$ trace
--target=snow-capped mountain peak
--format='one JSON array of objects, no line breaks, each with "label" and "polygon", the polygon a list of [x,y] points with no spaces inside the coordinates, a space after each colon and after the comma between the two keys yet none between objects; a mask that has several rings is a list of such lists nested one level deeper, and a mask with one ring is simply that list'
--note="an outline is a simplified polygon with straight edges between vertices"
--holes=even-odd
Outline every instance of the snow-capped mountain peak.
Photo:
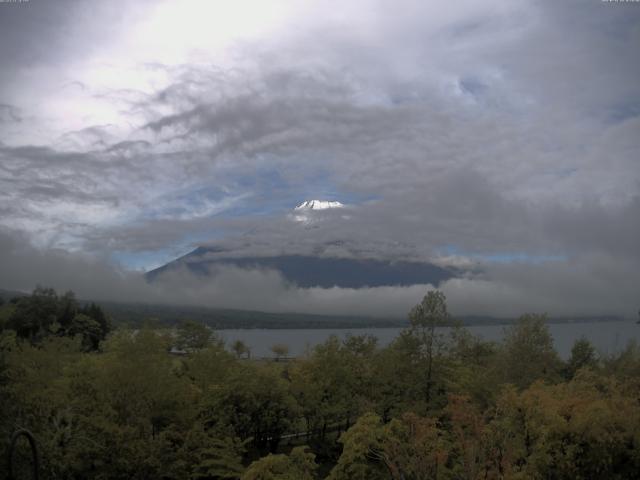
[{"label": "snow-capped mountain peak", "polygon": [[295,210],[322,210],[336,208],[341,208],[345,205],[338,201],[312,200],[308,200],[303,202],[299,205],[295,207]]},{"label": "snow-capped mountain peak", "polygon": [[315,200],[308,200],[295,207],[294,212],[288,216],[295,221],[303,223],[307,227],[321,220],[320,218],[313,218],[318,216],[312,212],[321,210],[338,209],[345,207],[345,205],[338,201]]}]

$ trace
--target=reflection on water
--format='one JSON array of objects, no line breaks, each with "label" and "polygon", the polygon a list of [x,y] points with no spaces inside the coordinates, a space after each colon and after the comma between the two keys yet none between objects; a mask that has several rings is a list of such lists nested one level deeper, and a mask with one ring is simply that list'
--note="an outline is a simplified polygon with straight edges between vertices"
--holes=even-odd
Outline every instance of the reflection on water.
[{"label": "reflection on water", "polygon": [[[355,335],[370,334],[376,336],[381,346],[386,345],[394,339],[402,329],[399,328],[359,328],[353,329],[231,329],[218,331],[227,344],[239,339],[248,344],[254,357],[273,356],[269,348],[276,343],[288,345],[291,356],[297,356],[323,342],[331,335],[336,335],[343,339],[347,334]],[[601,354],[617,353],[624,348],[630,340],[640,341],[640,325],[629,321],[617,321],[615,322],[600,322],[549,324],[550,331],[553,336],[556,349],[563,358],[568,358],[574,341],[584,336],[591,342]],[[481,337],[485,340],[498,341],[502,338],[505,326],[501,325],[466,327],[472,333]]]}]

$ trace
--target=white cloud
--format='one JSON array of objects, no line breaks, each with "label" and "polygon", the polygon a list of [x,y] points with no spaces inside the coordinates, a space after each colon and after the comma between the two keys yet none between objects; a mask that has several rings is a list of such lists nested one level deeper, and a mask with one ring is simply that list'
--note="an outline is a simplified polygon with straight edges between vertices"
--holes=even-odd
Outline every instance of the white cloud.
[{"label": "white cloud", "polygon": [[[284,247],[294,251],[319,248],[330,254],[433,258],[449,244],[463,252],[450,262],[469,262],[470,255],[514,253],[568,257],[559,271],[572,268],[571,258],[585,259],[590,266],[582,273],[596,283],[557,273],[559,279],[584,288],[560,301],[549,291],[534,300],[562,312],[582,306],[581,295],[594,299],[594,284],[603,290],[607,307],[629,304],[629,293],[616,293],[632,281],[639,254],[638,200],[640,192],[638,110],[640,65],[636,60],[639,10],[632,5],[575,2],[465,1],[448,6],[441,2],[362,0],[351,2],[210,2],[191,0],[117,4],[113,2],[32,2],[31,8],[0,13],[0,118],[0,226],[23,232],[29,243],[106,256],[114,251],[132,253],[181,247],[210,235],[239,252],[270,252]],[[492,271],[491,281],[463,279],[448,285],[453,295],[481,298],[484,291],[504,300],[493,309],[530,305],[526,291],[501,276],[507,273]],[[355,206],[348,216],[329,215],[311,229],[292,229],[283,211],[317,193]],[[330,303],[352,310],[364,292],[290,292],[270,306],[282,308]],[[392,305],[410,301],[414,291],[403,290],[379,296]],[[536,271],[542,281],[557,274],[548,264]],[[607,272],[609,283],[598,283],[600,268]],[[524,276],[529,267],[513,265]]]}]

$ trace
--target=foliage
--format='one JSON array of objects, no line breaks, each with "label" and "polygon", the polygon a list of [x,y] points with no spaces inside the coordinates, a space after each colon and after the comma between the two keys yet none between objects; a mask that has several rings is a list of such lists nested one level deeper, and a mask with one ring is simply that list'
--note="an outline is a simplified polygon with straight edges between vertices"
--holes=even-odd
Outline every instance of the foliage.
[{"label": "foliage", "polygon": [[315,480],[314,474],[317,467],[314,460],[315,456],[311,453],[307,452],[304,447],[295,447],[289,455],[280,454],[276,455],[271,454],[251,464],[241,478],[243,480]]},{"label": "foliage", "polygon": [[449,446],[435,419],[422,417],[411,413],[406,413],[400,418],[383,425],[379,416],[371,414],[362,416],[350,430],[342,435],[340,439],[344,446],[343,452],[336,466],[329,476],[329,480],[366,479],[382,479],[391,478],[395,480],[433,478],[438,478],[446,472]]},{"label": "foliage", "polygon": [[176,342],[176,347],[183,350],[189,351],[193,351],[205,348],[211,343],[214,337],[214,333],[210,328],[203,324],[188,320],[183,320],[178,327]]},{"label": "foliage", "polygon": [[245,355],[247,359],[251,357],[251,351],[248,345],[247,345],[241,340],[235,340],[231,346],[232,351],[233,351],[237,358],[241,358]]},{"label": "foliage", "polygon": [[538,379],[557,380],[561,370],[561,364],[558,356],[553,346],[553,339],[546,325],[546,315],[527,314],[520,317],[516,324],[505,329],[505,333],[503,349],[503,361],[505,381],[513,384],[521,388],[526,387]]},{"label": "foliage", "polygon": [[77,301],[72,291],[59,296],[53,288],[37,287],[30,296],[19,297],[10,308],[10,314],[5,322],[6,327],[15,331],[18,337],[27,339],[33,344],[38,344],[51,335],[60,336],[81,336],[83,347],[88,350],[97,350],[101,341],[105,339],[111,328],[109,319],[100,307],[94,304],[80,306]]},{"label": "foliage", "polygon": [[[360,479],[614,479],[637,478],[640,466],[640,346],[631,343],[622,353],[599,358],[586,340],[577,341],[568,360],[563,363],[554,350],[544,316],[525,315],[505,332],[504,342],[489,344],[460,328],[440,329],[449,320],[444,295],[430,291],[411,314],[412,325],[384,349],[371,336],[331,337],[304,356],[291,361],[249,360],[240,343],[229,354],[206,326],[186,321],[178,332],[153,328],[109,330],[111,322],[98,305],[80,305],[71,292],[60,296],[50,289],[38,288],[33,295],[0,306],[3,329],[0,336],[0,451],[15,428],[29,428],[38,440],[43,478],[148,479]],[[188,354],[171,355],[176,340]]]},{"label": "foliage", "polygon": [[571,351],[571,356],[566,366],[565,373],[568,379],[570,379],[574,377],[581,368],[595,368],[597,365],[597,359],[595,349],[591,343],[586,338],[579,338],[574,344]]},{"label": "foliage", "polygon": [[417,343],[417,353],[422,361],[425,374],[424,383],[424,399],[427,406],[432,401],[434,386],[434,371],[436,367],[437,358],[445,347],[444,335],[436,331],[436,327],[449,325],[450,317],[447,307],[445,294],[437,290],[428,292],[420,303],[413,308],[409,314],[410,326],[409,333]]},{"label": "foliage", "polygon": [[274,354],[276,359],[279,359],[285,357],[289,354],[289,348],[287,345],[283,344],[276,344],[271,347],[271,350]]}]

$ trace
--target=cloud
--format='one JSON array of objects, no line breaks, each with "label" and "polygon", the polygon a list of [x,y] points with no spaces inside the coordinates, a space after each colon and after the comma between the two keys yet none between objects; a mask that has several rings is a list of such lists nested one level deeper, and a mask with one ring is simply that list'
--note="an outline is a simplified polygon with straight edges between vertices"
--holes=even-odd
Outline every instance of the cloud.
[{"label": "cloud", "polygon": [[[87,299],[181,305],[192,305],[262,311],[365,315],[390,318],[401,318],[433,287],[429,285],[415,285],[410,287],[344,288],[298,288],[287,283],[278,272],[267,270],[246,270],[227,266],[218,267],[209,278],[193,274],[182,268],[164,273],[152,284],[147,283],[142,274],[115,268],[111,263],[82,255],[53,250],[45,251],[32,249],[18,234],[4,231],[0,235],[0,287],[29,291],[38,284],[52,286],[60,291],[71,289],[81,298]],[[450,309],[454,315],[488,315],[514,317],[526,312],[548,312],[551,316],[614,314],[632,317],[637,307],[637,286],[640,276],[636,267],[602,255],[576,258],[570,262],[560,262],[483,265],[480,272],[448,280],[439,287],[447,295]],[[629,283],[616,283],[619,278],[627,278]]]},{"label": "cloud", "polygon": [[[33,2],[0,6],[0,61],[5,65],[0,80],[0,207],[0,225],[23,236],[19,242],[38,246],[34,258],[100,269],[112,281],[130,275],[94,258],[148,258],[151,266],[170,252],[185,253],[198,244],[214,243],[232,254],[265,255],[283,252],[430,260],[482,267],[485,277],[461,278],[447,286],[460,309],[510,311],[542,305],[553,311],[599,310],[596,291],[607,308],[629,310],[632,294],[622,286],[633,285],[640,255],[640,186],[638,117],[640,64],[635,60],[640,12],[634,5],[594,2],[465,1],[449,7],[437,2],[367,0],[268,4],[270,22],[259,29],[235,6],[225,10],[194,0],[188,6],[171,1],[129,4],[97,1],[89,8],[81,2]],[[274,297],[255,303],[272,309],[325,308],[327,303],[350,311],[386,300],[394,311],[417,300],[414,290],[290,292],[275,277],[249,276],[247,285],[264,282]],[[310,225],[294,225],[286,216],[295,205],[313,197],[350,204],[349,216],[323,213]],[[495,266],[487,258],[555,258],[538,266],[523,262]],[[194,291],[176,299],[207,299],[201,286],[184,281]],[[565,294],[566,298],[525,281],[531,276]],[[202,12],[219,9],[213,20],[230,28],[214,29]],[[144,297],[155,295],[142,284],[130,290]],[[15,286],[37,281],[34,275],[14,279]],[[487,306],[481,299],[491,295],[502,300]],[[21,263],[30,255],[10,247]],[[225,288],[215,282],[211,293]]]}]

